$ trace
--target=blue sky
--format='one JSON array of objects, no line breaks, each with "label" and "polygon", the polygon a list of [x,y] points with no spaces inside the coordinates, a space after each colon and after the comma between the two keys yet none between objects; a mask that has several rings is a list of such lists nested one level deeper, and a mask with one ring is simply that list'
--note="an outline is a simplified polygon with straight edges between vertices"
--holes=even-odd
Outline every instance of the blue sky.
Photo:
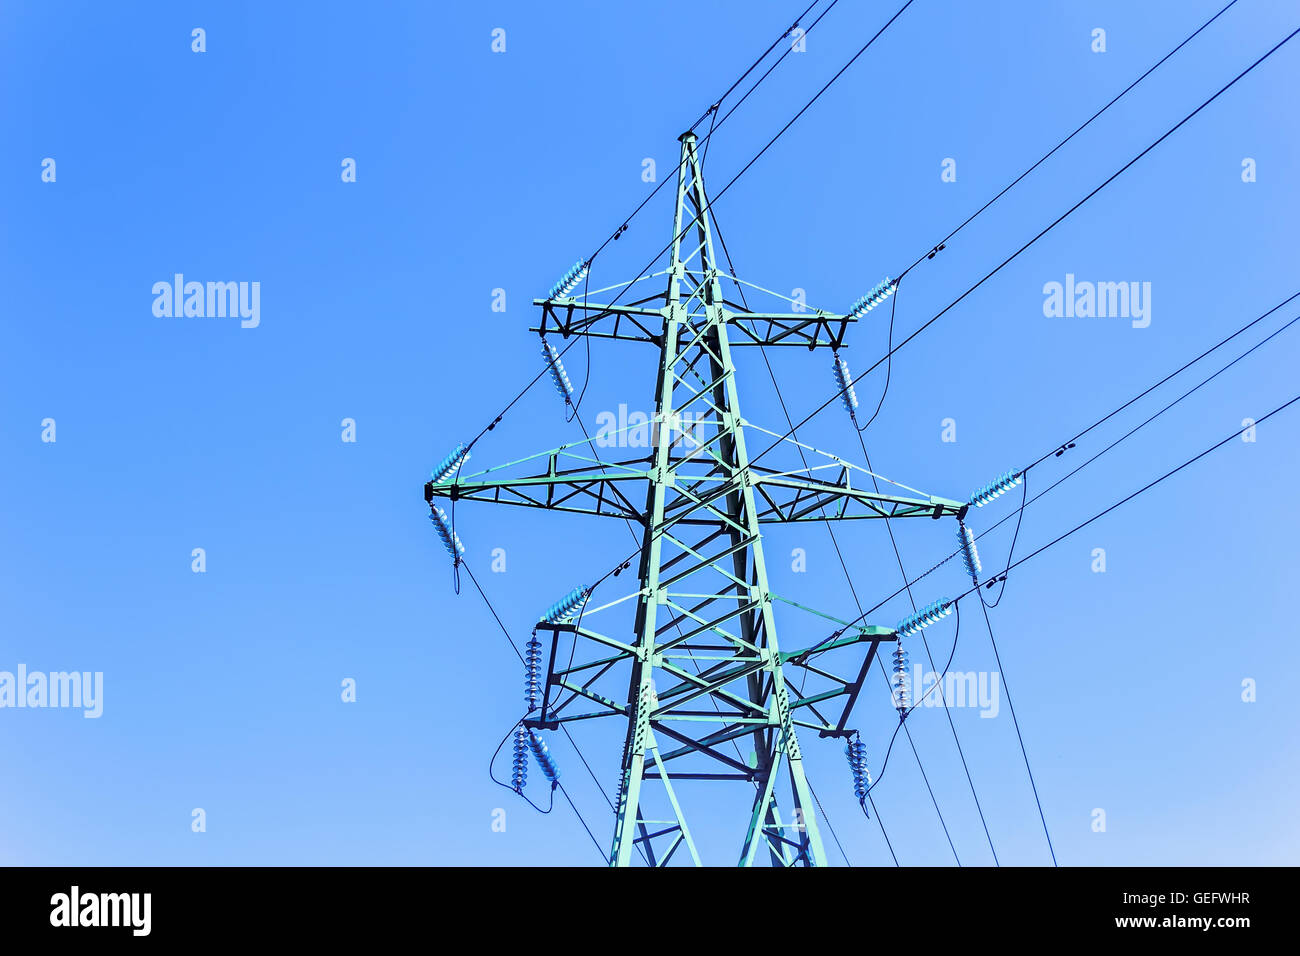
[{"label": "blue sky", "polygon": [[[642,160],[673,170],[680,134],[771,41],[804,3],[666,2],[333,5],[8,3],[0,13],[4,286],[9,304],[0,379],[1,670],[103,672],[103,712],[0,708],[0,862],[11,864],[599,864],[600,857],[567,805],[541,817],[487,778],[488,757],[520,712],[521,668],[470,584],[458,596],[420,494],[429,469],[455,442],[473,437],[540,367],[530,301],[613,231],[648,191]],[[1067,864],[1295,863],[1297,770],[1296,509],[1289,496],[1300,419],[1290,410],[1013,572],[992,622],[1059,859]],[[1300,43],[1294,40],[895,356],[887,401],[865,437],[876,471],[939,496],[962,498],[999,472],[1024,465],[1294,291],[1300,150],[1293,116]],[[717,203],[720,222],[741,277],[835,311],[911,262],[1219,8],[1219,1],[1072,4],[917,2]],[[911,275],[899,293],[896,333],[918,327],[1300,23],[1297,4],[1244,0]],[[1034,548],[1291,397],[1298,343],[1291,329],[1026,511],[1017,553]],[[520,641],[545,605],[626,555],[627,531],[603,520],[462,505],[456,519],[480,582]],[[716,134],[704,172],[716,192],[897,8],[844,0]],[[1049,862],[1007,708],[995,720],[951,710],[1002,863]],[[908,721],[963,864],[992,862],[950,732],[937,708]],[[896,750],[874,797],[903,864],[954,862],[911,755]],[[773,588],[849,618],[853,601],[823,527],[772,529]],[[858,812],[838,745],[805,741],[810,777],[853,865],[890,863],[879,828]],[[180,272],[192,279],[260,282],[260,322],[154,316],[152,286]],[[543,382],[474,451],[476,465],[510,460],[581,437]],[[1044,316],[1043,285],[1065,279],[1151,282],[1151,323]],[[654,358],[634,346],[596,345],[584,411],[649,408]],[[1032,473],[1032,494],[1300,310],[1293,308]],[[630,280],[671,235],[667,188],[599,260],[592,281]],[[883,527],[864,522],[838,531],[859,594],[873,605],[901,583]],[[793,352],[772,359],[796,420],[831,395],[828,357]],[[554,748],[574,799],[603,845],[613,824],[595,785],[562,740]],[[754,355],[739,368],[746,416],[781,432],[784,418]],[[809,443],[859,460],[851,425],[834,405],[799,433]],[[903,562],[914,575],[948,553],[950,534],[898,527]],[[877,769],[895,714],[878,683],[858,717]],[[886,352],[887,323],[878,310],[854,332],[844,357],[861,369]],[[996,670],[978,613],[966,613],[954,668]],[[703,840],[730,852],[737,822],[703,796]],[[618,750],[596,735],[584,749],[607,791],[616,783]],[[962,589],[951,567],[918,585],[919,602]],[[980,542],[988,566],[1005,559],[1010,522]],[[810,645],[826,632],[793,617],[782,646]],[[977,532],[1015,507],[1011,495],[971,516]],[[947,657],[952,624],[926,631],[937,658]],[[878,371],[857,386],[873,408],[884,380]],[[895,624],[902,598],[882,608],[876,623]],[[489,571],[492,549],[506,549],[506,573]],[[807,551],[808,573],[791,571],[792,549]],[[343,158],[356,159],[357,182],[340,181]],[[357,702],[340,701],[342,679],[356,680]],[[1092,549],[1106,549],[1107,572],[1092,572]],[[206,30],[206,53],[191,52],[193,28]],[[192,809],[206,811],[207,832],[191,832]],[[206,550],[206,572],[191,572],[192,549]],[[1257,182],[1242,182],[1242,159],[1256,160]]]}]

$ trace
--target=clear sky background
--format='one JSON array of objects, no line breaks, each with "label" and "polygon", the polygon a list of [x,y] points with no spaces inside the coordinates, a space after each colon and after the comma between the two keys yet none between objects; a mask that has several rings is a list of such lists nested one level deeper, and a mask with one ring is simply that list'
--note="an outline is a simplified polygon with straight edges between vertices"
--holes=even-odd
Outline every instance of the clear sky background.
[{"label": "clear sky background", "polygon": [[[801,1],[612,3],[539,4],[6,3],[0,11],[0,270],[7,301],[0,364],[0,669],[103,671],[105,712],[0,709],[0,862],[8,864],[599,864],[600,856],[567,805],[543,818],[487,778],[488,757],[521,710],[521,668],[469,581],[458,597],[420,492],[430,468],[455,442],[473,437],[540,367],[531,301],[611,233],[648,191],[642,159],[671,174],[681,133],[797,15]],[[1297,862],[1296,448],[1300,410],[1294,407],[1015,571],[992,621],[1058,856],[1063,865]],[[896,355],[884,410],[865,436],[877,471],[934,494],[960,499],[1002,471],[1022,466],[1297,290],[1300,40],[1294,40]],[[1218,9],[1220,0],[1062,3],[919,0],[717,204],[723,232],[742,277],[836,311],[911,262]],[[1300,3],[1243,0],[906,280],[898,299],[896,338],[919,326],[1299,24]],[[1300,329],[1292,328],[1026,511],[1017,551],[1024,554],[1295,395]],[[479,579],[519,641],[546,605],[627,554],[626,529],[604,520],[462,504],[456,521]],[[843,0],[713,138],[704,172],[716,192],[898,7]],[[1008,710],[952,710],[993,842],[1004,865],[1050,862]],[[946,720],[924,708],[908,722],[963,864],[993,861]],[[896,748],[875,798],[901,863],[947,865],[954,860],[910,752]],[[851,618],[852,597],[823,527],[811,524],[767,535],[774,589]],[[853,865],[889,864],[880,828],[858,812],[839,745],[805,739],[810,777]],[[151,286],[180,272],[192,279],[261,282],[261,323],[154,316]],[[544,381],[474,451],[475,466],[507,461],[581,437]],[[1043,316],[1043,286],[1070,273],[1083,280],[1151,282],[1151,323]],[[1039,490],[1296,313],[1293,305],[1031,474]],[[636,346],[596,345],[584,413],[651,406],[653,354]],[[599,261],[593,282],[630,280],[672,233],[667,187]],[[901,583],[882,525],[863,522],[839,530],[858,594],[873,605]],[[772,360],[796,419],[831,395],[828,356],[795,351]],[[565,741],[553,747],[578,808],[605,845],[613,815]],[[747,418],[784,431],[767,372],[753,354],[739,368]],[[903,562],[914,575],[949,553],[951,527],[898,527]],[[896,719],[878,681],[857,716],[877,771]],[[860,450],[843,410],[832,405],[800,435],[857,462]],[[965,614],[954,669],[997,670],[978,612]],[[857,328],[844,357],[858,369],[885,353],[888,318],[879,310]],[[704,839],[729,858],[744,821],[705,810]],[[584,749],[607,793],[616,787],[618,750],[597,739]],[[952,566],[917,586],[919,602],[963,589]],[[791,616],[782,646],[813,644],[827,627]],[[981,542],[987,567],[1005,560],[1010,522]],[[977,532],[1016,506],[1010,495],[971,516]],[[926,632],[941,660],[951,644],[951,619]],[[869,409],[884,386],[879,371],[857,385]],[[895,599],[874,620],[892,626],[906,609]],[[206,549],[207,572],[191,572],[191,549]],[[356,159],[357,183],[340,181],[343,158]],[[492,549],[506,549],[506,573],[490,572]],[[206,29],[206,53],[191,52],[192,28]],[[357,702],[339,700],[343,679],[356,679]],[[791,570],[792,549],[806,549],[808,572]],[[957,182],[941,182],[943,159],[957,160]],[[492,29],[506,30],[506,53],[491,52]],[[41,182],[43,158],[56,159],[57,181]],[[192,809],[205,809],[207,832],[191,832]],[[1244,158],[1257,161],[1258,182],[1241,181]],[[1093,548],[1106,549],[1107,572],[1092,572]],[[342,419],[356,420],[356,443],[341,441]],[[56,419],[57,442],[41,441],[44,418]]]}]

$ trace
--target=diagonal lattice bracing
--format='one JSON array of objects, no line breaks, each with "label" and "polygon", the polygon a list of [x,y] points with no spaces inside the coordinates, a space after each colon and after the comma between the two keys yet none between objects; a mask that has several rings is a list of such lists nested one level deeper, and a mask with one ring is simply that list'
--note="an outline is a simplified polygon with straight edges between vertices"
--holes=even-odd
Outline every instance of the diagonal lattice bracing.
[{"label": "diagonal lattice bracing", "polygon": [[[610,863],[621,867],[642,856],[654,866],[705,861],[689,820],[702,782],[732,786],[746,807],[729,863],[822,866],[826,861],[815,804],[805,773],[798,729],[834,738],[845,736],[852,711],[880,644],[898,638],[891,628],[842,623],[832,637],[795,651],[781,649],[776,606],[790,615],[801,607],[770,591],[761,528],[766,524],[851,519],[965,516],[966,504],[896,485],[897,494],[876,490],[877,476],[834,455],[799,445],[809,463],[793,471],[751,464],[745,432],[773,435],[742,417],[732,348],[787,346],[838,349],[852,317],[821,312],[751,312],[725,300],[713,250],[710,217],[693,134],[683,135],[672,246],[662,294],[622,305],[564,297],[536,301],[543,311],[538,333],[564,337],[580,335],[654,345],[660,353],[649,447],[643,456],[608,462],[580,442],[515,463],[427,484],[425,498],[479,501],[625,519],[640,533],[635,590],[566,622],[537,624],[548,661],[540,709],[524,726],[540,731],[617,721],[624,729]],[[626,637],[616,615],[632,610],[632,634]]]}]

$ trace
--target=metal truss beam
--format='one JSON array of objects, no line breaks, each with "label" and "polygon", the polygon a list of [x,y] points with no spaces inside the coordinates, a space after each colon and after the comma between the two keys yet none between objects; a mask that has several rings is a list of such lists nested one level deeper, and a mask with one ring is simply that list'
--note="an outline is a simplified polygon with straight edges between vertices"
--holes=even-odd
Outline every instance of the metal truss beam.
[{"label": "metal truss beam", "polygon": [[[742,415],[732,349],[744,347],[840,348],[853,317],[817,311],[767,312],[745,310],[724,298],[694,133],[683,134],[670,261],[662,293],[627,304],[601,303],[570,297],[535,300],[542,317],[534,332],[567,337],[579,335],[655,345],[660,357],[645,453],[610,463],[580,443],[425,487],[425,500],[470,501],[625,519],[640,529],[636,590],[571,622],[537,624],[551,639],[541,705],[523,724],[538,731],[610,718],[626,725],[609,863],[628,866],[638,853],[654,866],[705,859],[688,820],[703,782],[734,788],[737,820],[729,863],[820,866],[826,863],[816,805],[805,773],[798,729],[826,737],[844,736],[879,646],[898,639],[893,629],[840,621],[834,634],[801,650],[783,651],[778,641],[777,603],[792,604],[769,589],[762,526],[827,520],[965,517],[967,504],[901,487],[898,495],[880,492],[874,475],[822,451],[816,463],[790,472],[751,463],[745,433],[754,428]],[[611,637],[598,616],[620,606],[635,610],[631,637]]]}]

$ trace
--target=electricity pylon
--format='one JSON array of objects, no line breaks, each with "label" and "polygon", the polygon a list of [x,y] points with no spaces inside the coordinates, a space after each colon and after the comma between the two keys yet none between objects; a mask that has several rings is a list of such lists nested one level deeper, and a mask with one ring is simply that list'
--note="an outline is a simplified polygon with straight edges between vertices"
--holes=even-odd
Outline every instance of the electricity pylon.
[{"label": "electricity pylon", "polygon": [[[685,788],[699,781],[730,781],[751,791],[746,823],[737,827],[737,863],[751,866],[762,854],[775,865],[825,865],[826,858],[796,727],[841,738],[880,643],[898,640],[893,628],[850,623],[812,611],[841,626],[833,636],[802,650],[784,651],[778,642],[776,602],[805,609],[770,591],[761,530],[764,524],[860,518],[965,517],[966,503],[930,496],[889,495],[855,485],[871,473],[803,445],[825,463],[790,472],[752,462],[745,432],[758,428],[742,418],[733,348],[798,346],[837,351],[854,316],[819,312],[754,312],[724,299],[694,133],[683,134],[670,259],[664,293],[626,304],[600,304],[568,295],[534,301],[543,311],[538,332],[653,344],[659,353],[651,450],[644,458],[605,462],[577,442],[513,464],[545,461],[545,470],[506,478],[510,465],[427,483],[425,497],[490,502],[625,519],[638,528],[641,541],[633,637],[624,641],[592,628],[591,619],[621,604],[619,600],[537,625],[552,636],[539,713],[523,721],[534,732],[606,716],[627,722],[609,864],[629,866],[636,851],[651,865],[666,865],[684,844],[696,865],[703,861],[688,822]],[[851,648],[862,654],[853,678],[838,677],[821,665],[822,656]],[[745,762],[736,743],[747,738],[754,752]],[[601,690],[626,672],[627,689]],[[839,716],[821,714],[841,697],[844,705]],[[779,789],[789,794],[788,816],[777,801]],[[802,669],[799,688],[786,675],[790,668]],[[808,677],[825,689],[802,692]],[[572,714],[575,700],[595,708]]]}]

